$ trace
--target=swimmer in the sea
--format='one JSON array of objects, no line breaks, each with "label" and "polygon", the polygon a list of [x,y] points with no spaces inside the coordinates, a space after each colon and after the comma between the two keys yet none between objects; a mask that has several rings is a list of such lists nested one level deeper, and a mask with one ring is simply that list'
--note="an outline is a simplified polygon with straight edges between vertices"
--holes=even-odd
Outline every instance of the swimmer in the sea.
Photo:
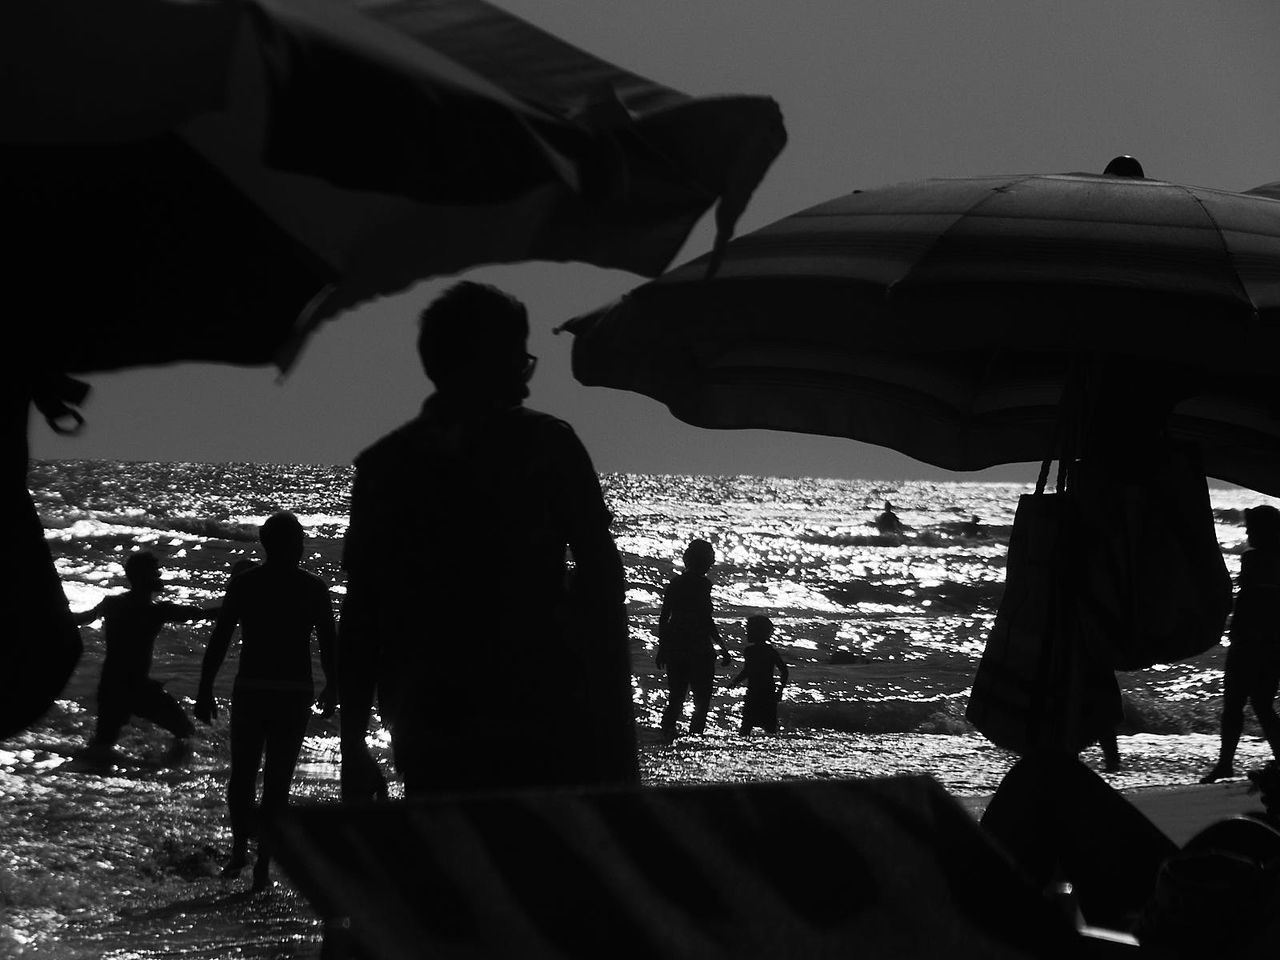
[{"label": "swimmer in the sea", "polygon": [[901,535],[905,529],[900,519],[893,511],[891,502],[886,500],[884,504],[884,511],[876,518],[875,525],[880,533],[886,535]]}]

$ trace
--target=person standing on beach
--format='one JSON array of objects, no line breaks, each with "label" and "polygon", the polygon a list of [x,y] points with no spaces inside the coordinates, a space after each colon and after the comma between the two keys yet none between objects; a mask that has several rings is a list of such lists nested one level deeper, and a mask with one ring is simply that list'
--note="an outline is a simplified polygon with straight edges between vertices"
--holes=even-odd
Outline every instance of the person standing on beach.
[{"label": "person standing on beach", "polygon": [[339,628],[343,796],[350,799],[386,796],[385,782],[366,742],[375,695],[382,720],[390,728],[395,766],[410,797],[441,791],[638,782],[622,563],[608,528],[612,519],[588,454],[567,422],[523,407],[537,359],[527,354],[528,322],[525,305],[492,286],[463,281],[448,289],[421,314],[417,347],[424,371],[435,387],[416,418],[375,443],[357,457],[343,564],[349,578]]},{"label": "person standing on beach", "polygon": [[684,571],[672,580],[664,592],[658,623],[659,650],[656,659],[657,666],[666,670],[669,697],[661,722],[662,739],[667,745],[674,742],[687,694],[692,693],[694,711],[689,726],[690,736],[704,733],[715,676],[715,646],[719,648],[726,663],[731,657],[720,636],[713,617],[711,585],[706,575],[715,563],[714,547],[706,540],[693,539],[683,553]]},{"label": "person standing on beach", "polygon": [[[204,654],[195,717],[208,725],[217,714],[212,688],[238,623],[241,629],[242,654],[232,693],[230,720],[231,759],[227,798],[232,831],[232,850],[223,875],[234,876],[247,864],[248,841],[254,830],[254,804],[259,768],[263,768],[262,815],[276,814],[287,805],[290,787],[311,713],[314,695],[311,638],[316,635],[326,684],[315,703],[324,716],[332,716],[337,703],[334,689],[336,632],[328,588],[320,578],[300,567],[304,544],[304,530],[295,515],[281,512],[269,517],[260,528],[260,539],[266,555],[265,562],[234,574],[228,581],[224,601]],[[270,849],[260,834],[253,874],[253,889],[264,890],[269,880]]]},{"label": "person standing on beach", "polygon": [[142,551],[131,554],[124,565],[129,591],[107,597],[91,609],[73,616],[79,626],[102,618],[106,651],[97,693],[98,711],[95,731],[86,755],[91,759],[110,759],[122,729],[133,715],[154,722],[171,733],[174,739],[169,758],[177,761],[186,751],[194,726],[181,705],[165,690],[162,683],[149,677],[155,642],[164,624],[213,618],[218,609],[205,609],[153,599],[163,588],[162,569],[155,555]]},{"label": "person standing on beach", "polygon": [[[789,669],[769,641],[774,632],[774,624],[768,616],[757,615],[747,618],[746,625],[748,644],[744,651],[744,667],[730,684],[747,683],[747,689],[740,732],[744,736],[757,726],[775,735],[778,728],[777,705],[789,680]],[[781,682],[775,687],[774,680],[775,670]]]},{"label": "person standing on beach", "polygon": [[1251,705],[1275,758],[1272,763],[1280,762],[1280,719],[1273,703],[1280,685],[1280,511],[1268,504],[1245,510],[1245,525],[1249,549],[1242,555],[1236,596],[1229,629],[1230,642],[1224,667],[1220,754],[1215,765],[1200,781],[1204,784],[1234,776],[1234,756],[1243,728],[1245,703]]}]

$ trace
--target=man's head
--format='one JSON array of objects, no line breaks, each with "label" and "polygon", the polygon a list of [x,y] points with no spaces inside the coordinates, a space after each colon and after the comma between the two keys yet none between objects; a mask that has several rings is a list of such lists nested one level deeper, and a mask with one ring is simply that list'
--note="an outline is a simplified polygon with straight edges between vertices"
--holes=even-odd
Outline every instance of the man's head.
[{"label": "man's head", "polygon": [[715,559],[714,549],[708,541],[701,539],[694,539],[688,545],[683,554],[683,563],[686,570],[693,573],[705,573],[714,565]]},{"label": "man's head", "polygon": [[513,297],[489,285],[464,281],[449,287],[421,313],[417,347],[424,371],[441,393],[517,403],[528,396],[527,382],[532,373],[533,358],[527,354],[528,318],[526,307]]},{"label": "man's head", "polygon": [[769,617],[762,615],[754,615],[747,618],[746,623],[747,639],[749,643],[767,642],[774,633],[774,625]]},{"label": "man's head", "polygon": [[260,540],[269,561],[296,565],[302,558],[304,539],[303,527],[293,513],[281,512],[273,515],[266,520],[260,529]]},{"label": "man's head", "polygon": [[157,558],[151,553],[144,550],[131,554],[125,562],[124,569],[126,578],[133,589],[157,591],[162,588],[161,568]]}]

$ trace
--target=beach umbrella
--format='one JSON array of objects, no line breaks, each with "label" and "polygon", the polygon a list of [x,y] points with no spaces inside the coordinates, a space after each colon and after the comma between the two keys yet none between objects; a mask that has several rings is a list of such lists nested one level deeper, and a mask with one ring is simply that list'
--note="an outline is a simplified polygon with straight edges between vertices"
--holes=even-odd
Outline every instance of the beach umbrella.
[{"label": "beach umbrella", "polygon": [[0,9],[0,105],[9,234],[24,237],[16,270],[23,308],[51,321],[28,326],[64,370],[93,370],[185,359],[287,363],[300,331],[343,309],[403,289],[418,280],[483,264],[537,259],[582,261],[654,276],[667,266],[695,223],[714,203],[722,241],[785,140],[776,103],[760,96],[693,98],[608,64],[481,0],[414,0],[386,5],[333,0],[115,0],[19,0]]},{"label": "beach umbrella", "polygon": [[33,399],[43,411],[71,411],[83,392],[64,374],[188,360],[288,366],[315,323],[425,278],[484,264],[535,259],[581,261],[653,276],[665,268],[699,218],[715,204],[718,244],[724,244],[752,192],[786,140],[777,105],[764,97],[693,98],[613,66],[479,0],[401,0],[395,3],[311,0],[16,0],[0,5],[0,160],[5,168],[6,308],[14,349],[6,354],[4,450],[9,465],[0,517],[22,532],[18,561],[33,577],[29,608],[0,635],[0,738],[21,729],[47,707],[74,665],[79,643],[25,487],[26,420]]},{"label": "beach umbrella", "polygon": [[1243,194],[1115,173],[1020,175],[928,180],[852,192],[740,237],[728,245],[715,278],[706,278],[707,258],[698,259],[632,291],[618,302],[564,324],[574,334],[573,367],[580,382],[637,391],[665,403],[679,419],[703,427],[776,429],[844,437],[891,447],[934,466],[963,471],[1056,456],[1064,385],[1087,358],[1103,358],[1173,392],[1170,434],[1199,444],[1207,475],[1280,495],[1280,406],[1275,365],[1280,354],[1280,203],[1273,185]]},{"label": "beach umbrella", "polygon": [[[1241,194],[1145,178],[1133,158],[1116,158],[1103,173],[937,179],[854,192],[795,214],[729,243],[714,278],[697,260],[629,293],[621,301],[563,325],[574,333],[573,368],[579,381],[634,390],[664,402],[679,419],[708,428],[768,428],[844,437],[884,445],[943,468],[962,471],[1021,461],[1084,460],[1068,499],[1024,497],[1015,520],[1006,590],[975,681],[967,714],[992,741],[1019,751],[1078,750],[1118,721],[1120,702],[1112,672],[1185,658],[1218,642],[1232,591],[1215,536],[1204,474],[1280,495],[1280,377],[1280,204],[1269,187]],[[1165,431],[1175,441],[1193,441],[1194,456],[1160,438]]]}]

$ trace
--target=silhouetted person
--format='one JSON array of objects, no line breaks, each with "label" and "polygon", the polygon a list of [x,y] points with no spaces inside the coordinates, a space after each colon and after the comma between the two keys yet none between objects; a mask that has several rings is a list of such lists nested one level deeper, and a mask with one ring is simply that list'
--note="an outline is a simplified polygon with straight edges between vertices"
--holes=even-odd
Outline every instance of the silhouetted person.
[{"label": "silhouetted person", "polygon": [[[217,713],[212,688],[237,625],[241,631],[241,652],[231,700],[230,725],[231,759],[227,797],[234,845],[223,875],[236,875],[247,863],[247,844],[254,831],[254,802],[259,768],[263,770],[262,809],[264,818],[286,807],[293,775],[304,739],[314,697],[311,638],[315,634],[327,683],[316,702],[324,716],[331,716],[336,705],[334,658],[336,633],[328,588],[320,578],[300,567],[305,537],[300,522],[290,513],[276,513],[261,526],[260,537],[266,556],[264,563],[236,572],[229,578],[223,603],[205,652],[195,712],[198,719],[209,724]],[[254,890],[266,888],[271,854],[260,835],[254,870]]]},{"label": "silhouetted person", "polygon": [[447,290],[421,314],[418,349],[425,372],[436,387],[416,417],[358,456],[343,561],[349,579],[340,624],[341,715],[344,797],[383,796],[386,786],[365,742],[376,689],[381,720],[390,728],[395,764],[409,796],[444,790],[638,782],[625,615],[625,580],[599,481],[586,451],[567,422],[523,407],[536,360],[527,353],[528,317],[523,304],[493,287],[464,281]]},{"label": "silhouetted person", "polygon": [[986,530],[982,527],[980,518],[976,515],[972,515],[970,520],[964,525],[963,532],[963,536],[974,539],[982,539],[987,537]]},{"label": "silhouetted person", "polygon": [[1220,754],[1216,764],[1201,780],[1206,783],[1234,776],[1234,756],[1243,728],[1245,703],[1251,705],[1275,758],[1280,759],[1280,720],[1274,706],[1274,699],[1280,686],[1280,511],[1268,504],[1245,510],[1245,525],[1250,549],[1242,555],[1236,596],[1229,629],[1230,642],[1224,667]]},{"label": "silhouetted person", "polygon": [[[744,651],[744,667],[732,681],[733,686],[745,681],[747,688],[740,733],[746,735],[757,725],[773,735],[778,729],[777,707],[789,678],[788,668],[769,641],[774,632],[774,624],[767,616],[757,615],[746,618],[747,645]],[[775,671],[781,681],[778,685],[774,684]]]},{"label": "silhouetted person", "polygon": [[879,532],[884,535],[901,535],[904,531],[904,527],[900,519],[893,511],[891,502],[887,500],[884,503],[884,510],[876,519],[875,524]]},{"label": "silhouetted person", "polygon": [[674,743],[686,696],[692,692],[694,711],[689,726],[689,733],[696,736],[704,731],[715,677],[715,649],[717,645],[726,662],[730,657],[713,619],[710,581],[706,577],[715,561],[714,549],[706,540],[693,539],[683,553],[684,571],[672,580],[664,592],[658,623],[659,651],[656,660],[658,666],[666,669],[669,697],[661,722],[663,742]]},{"label": "silhouetted person", "polygon": [[131,554],[124,565],[129,591],[106,597],[93,608],[75,615],[76,624],[87,624],[102,617],[106,651],[98,689],[98,717],[88,755],[102,759],[110,758],[121,730],[133,715],[150,720],[174,735],[171,757],[175,759],[184,752],[195,727],[180,704],[164,690],[162,683],[149,677],[155,643],[163,624],[213,618],[218,611],[153,599],[163,589],[162,568],[154,555],[144,551]]}]

